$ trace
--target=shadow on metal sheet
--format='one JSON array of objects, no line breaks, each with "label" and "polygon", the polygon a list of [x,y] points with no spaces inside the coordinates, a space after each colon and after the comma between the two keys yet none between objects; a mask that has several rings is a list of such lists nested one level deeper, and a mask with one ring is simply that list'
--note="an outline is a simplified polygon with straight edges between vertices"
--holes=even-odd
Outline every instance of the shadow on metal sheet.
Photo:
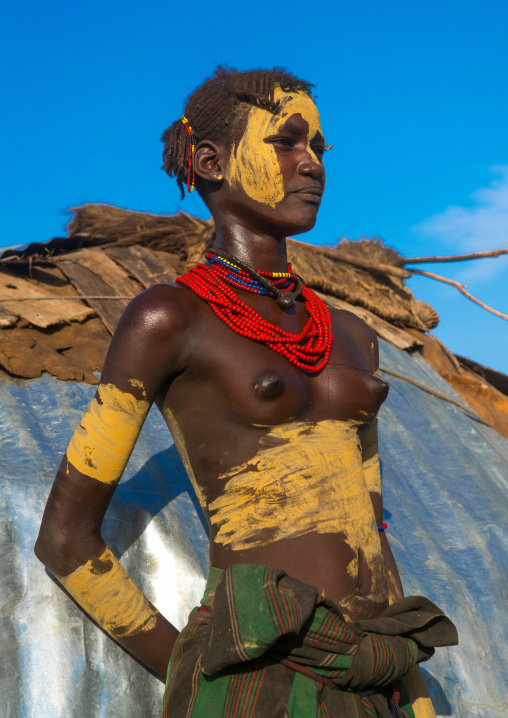
[{"label": "shadow on metal sheet", "polygon": [[420,665],[421,672],[423,676],[433,703],[435,709],[439,716],[452,716],[452,708],[439,681],[425,669],[424,665]]},{"label": "shadow on metal sheet", "polygon": [[[151,519],[156,516],[162,517],[172,513],[173,504],[178,512],[178,530],[185,533],[189,543],[194,545],[204,569],[208,571],[208,526],[203,512],[174,443],[168,448],[153,455],[131,478],[120,483],[116,491],[103,524],[105,540],[109,543],[108,536],[115,546],[115,554],[120,559],[130,547],[138,541]],[[119,524],[129,522],[128,530],[119,531]],[[171,532],[171,527],[167,526],[167,530]]]}]

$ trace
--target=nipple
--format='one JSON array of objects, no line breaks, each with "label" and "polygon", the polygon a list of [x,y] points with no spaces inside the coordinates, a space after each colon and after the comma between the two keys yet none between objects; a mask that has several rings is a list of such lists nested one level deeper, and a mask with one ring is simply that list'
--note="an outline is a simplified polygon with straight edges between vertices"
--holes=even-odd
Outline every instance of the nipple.
[{"label": "nipple", "polygon": [[285,387],[285,383],[281,375],[274,371],[268,370],[259,374],[253,383],[254,391],[259,398],[265,400],[272,400],[278,398],[283,392]]},{"label": "nipple", "polygon": [[377,398],[382,401],[385,401],[389,391],[389,384],[378,376],[375,376],[376,384],[374,390],[376,397]]}]

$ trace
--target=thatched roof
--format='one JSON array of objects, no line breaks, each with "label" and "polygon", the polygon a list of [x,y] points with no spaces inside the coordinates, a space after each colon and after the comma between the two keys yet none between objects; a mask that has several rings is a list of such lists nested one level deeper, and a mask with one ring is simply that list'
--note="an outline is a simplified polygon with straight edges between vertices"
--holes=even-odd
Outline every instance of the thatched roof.
[{"label": "thatched roof", "polygon": [[[22,251],[6,251],[0,261],[0,366],[13,375],[32,379],[45,371],[62,380],[72,379],[97,384],[95,372],[100,370],[112,333],[130,298],[156,282],[174,282],[175,277],[200,260],[214,241],[214,224],[182,213],[165,216],[129,211],[106,205],[85,205],[74,209],[67,238],[56,238],[48,243],[30,245]],[[508,437],[508,401],[504,384],[493,375],[458,360],[427,332],[437,325],[439,317],[430,305],[416,299],[403,282],[410,275],[404,268],[404,258],[378,240],[343,241],[334,249],[312,246],[296,240],[288,240],[288,255],[295,271],[331,305],[354,312],[367,322],[380,337],[401,349],[420,352],[474,409],[483,418]]]}]

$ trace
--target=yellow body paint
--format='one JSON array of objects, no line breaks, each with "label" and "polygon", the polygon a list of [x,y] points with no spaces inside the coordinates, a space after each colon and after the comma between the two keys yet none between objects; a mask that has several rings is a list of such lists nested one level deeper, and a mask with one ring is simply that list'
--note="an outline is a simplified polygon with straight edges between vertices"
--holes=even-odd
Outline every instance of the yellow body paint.
[{"label": "yellow body paint", "polygon": [[391,569],[387,569],[387,576],[388,598],[390,604],[403,597],[403,594],[400,589],[398,581],[393,570]]},{"label": "yellow body paint", "polygon": [[401,679],[411,703],[412,708],[416,718],[437,718],[423,677],[419,666],[415,666],[408,674]]},{"label": "yellow body paint", "polygon": [[73,436],[67,450],[67,459],[72,466],[85,475],[105,483],[111,484],[118,481],[127,463],[149,409],[149,403],[144,400],[138,400],[131,394],[120,390],[112,384],[100,385],[96,396]]},{"label": "yellow body paint", "polygon": [[162,413],[171,434],[180,457],[194,489],[199,502],[202,508],[207,508],[207,503],[204,494],[198,485],[192,468],[190,462],[182,433],[172,413],[166,406]]},{"label": "yellow body paint", "polygon": [[379,539],[372,504],[363,473],[361,452],[356,425],[352,422],[328,420],[314,424],[298,422],[274,427],[262,440],[263,447],[253,459],[221,475],[226,482],[224,493],[209,505],[212,524],[219,526],[215,541],[238,551],[268,544],[279,539],[292,538],[309,532],[342,534],[355,555],[347,571],[353,576],[357,570],[359,548],[363,553],[368,565],[372,570],[372,594],[385,592],[385,577]]},{"label": "yellow body paint", "polygon": [[128,379],[129,383],[132,387],[141,389],[143,397],[144,398],[146,399],[147,394],[144,385],[142,381],[137,379]]},{"label": "yellow body paint", "polygon": [[155,628],[158,612],[146,598],[128,576],[108,547],[99,558],[93,558],[70,574],[64,577],[58,577],[63,586],[87,613],[103,628],[114,637],[125,637],[132,636],[142,631],[148,631]]},{"label": "yellow body paint", "polygon": [[[241,186],[249,197],[259,202],[273,207],[284,198],[284,189],[283,180],[274,146],[264,142],[265,138],[278,132],[289,117],[298,113],[309,123],[308,142],[313,140],[317,131],[321,132],[319,113],[315,104],[309,96],[301,92],[286,93],[279,88],[275,88],[274,99],[281,102],[280,112],[275,115],[268,111],[254,106],[249,111],[246,129],[238,144],[233,144],[225,175],[225,179],[234,187]],[[317,157],[308,143],[307,149],[314,161],[321,164],[321,160]]]}]

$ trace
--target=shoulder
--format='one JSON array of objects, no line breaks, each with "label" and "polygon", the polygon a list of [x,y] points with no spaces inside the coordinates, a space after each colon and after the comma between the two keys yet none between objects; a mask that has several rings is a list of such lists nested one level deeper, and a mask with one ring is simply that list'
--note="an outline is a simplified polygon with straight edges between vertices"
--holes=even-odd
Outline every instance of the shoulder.
[{"label": "shoulder", "polygon": [[160,386],[171,377],[185,370],[188,366],[191,343],[189,338],[192,333],[195,298],[192,292],[175,285],[157,284],[137,295],[125,309],[114,334],[103,369],[102,381],[111,382],[118,386],[123,386],[123,377],[141,379],[145,386],[153,387],[150,393],[154,395]]},{"label": "shoulder", "polygon": [[370,371],[376,371],[379,366],[379,346],[377,336],[374,330],[365,323],[362,319],[352,312],[345,310],[330,307],[333,324],[348,335],[360,352],[366,364]]},{"label": "shoulder", "polygon": [[122,315],[116,333],[128,330],[153,335],[154,340],[158,337],[162,339],[169,334],[173,334],[188,327],[191,316],[191,309],[187,290],[176,285],[156,284],[137,295],[129,304]]}]

